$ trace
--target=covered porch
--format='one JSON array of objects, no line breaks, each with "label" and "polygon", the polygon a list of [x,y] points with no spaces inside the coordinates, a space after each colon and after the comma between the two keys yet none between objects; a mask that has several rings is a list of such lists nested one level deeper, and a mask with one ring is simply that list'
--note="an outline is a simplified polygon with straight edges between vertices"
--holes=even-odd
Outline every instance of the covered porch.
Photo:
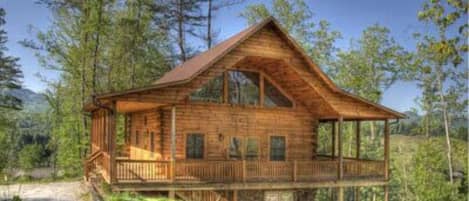
[{"label": "covered porch", "polygon": [[[345,119],[341,117],[334,119],[322,119],[319,123],[331,125],[332,148],[330,156],[315,156],[309,160],[294,160],[276,161],[254,160],[176,160],[177,105],[146,103],[138,102],[134,104],[128,101],[114,101],[107,107],[96,109],[93,113],[93,119],[91,141],[92,154],[86,162],[85,175],[90,170],[97,168],[108,183],[113,184],[137,184],[141,183],[182,184],[198,184],[275,182],[282,183],[286,182],[297,183],[309,182],[320,183],[347,181],[373,181],[386,182],[389,178],[389,124],[387,119],[373,119],[377,121],[384,121],[384,158],[380,160],[368,160],[360,158],[360,122],[367,119]],[[148,160],[135,159],[120,154],[116,148],[116,128],[117,124],[116,117],[119,113],[123,114],[143,110],[155,110],[160,107],[171,107],[170,142],[170,159]],[[344,121],[351,121],[356,122],[356,157],[343,157],[343,127]],[[128,129],[128,121],[124,120],[124,129]],[[125,143],[130,143],[125,136]]]}]

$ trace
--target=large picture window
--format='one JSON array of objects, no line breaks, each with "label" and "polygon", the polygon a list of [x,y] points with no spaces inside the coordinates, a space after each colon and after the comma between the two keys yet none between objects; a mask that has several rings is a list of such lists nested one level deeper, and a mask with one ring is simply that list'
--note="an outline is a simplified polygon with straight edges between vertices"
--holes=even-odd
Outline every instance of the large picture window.
[{"label": "large picture window", "polygon": [[220,103],[223,101],[223,76],[219,76],[212,80],[211,80],[202,87],[195,91],[190,95],[190,100],[195,101],[209,102]]},{"label": "large picture window", "polygon": [[286,145],[284,136],[271,136],[270,143],[270,160],[273,161],[284,161],[286,157],[285,156]]},{"label": "large picture window", "polygon": [[278,89],[270,82],[266,79],[264,79],[264,106],[267,107],[292,107],[293,105],[291,101]]},{"label": "large picture window", "polygon": [[203,134],[195,133],[191,134],[188,134],[186,138],[186,158],[189,159],[203,159],[204,157],[204,138]]},{"label": "large picture window", "polygon": [[228,99],[231,104],[254,105],[259,105],[259,99],[260,95],[259,88],[259,74],[255,72],[239,71],[229,71],[228,82],[228,92],[229,96]]}]

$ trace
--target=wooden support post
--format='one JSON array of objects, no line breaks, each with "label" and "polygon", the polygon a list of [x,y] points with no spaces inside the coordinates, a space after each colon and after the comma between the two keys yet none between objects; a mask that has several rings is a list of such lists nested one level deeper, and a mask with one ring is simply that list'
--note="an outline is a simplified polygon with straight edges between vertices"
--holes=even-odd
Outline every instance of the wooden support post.
[{"label": "wooden support post", "polygon": [[168,195],[169,199],[170,199],[174,200],[175,198],[175,191],[174,190],[170,190],[169,192],[168,190]]},{"label": "wooden support post", "polygon": [[359,159],[360,157],[360,149],[361,141],[360,136],[361,124],[360,120],[357,120],[356,123],[356,159]]},{"label": "wooden support post", "polygon": [[336,121],[332,121],[331,123],[331,127],[332,143],[332,149],[331,151],[332,159],[335,159],[336,141]]},{"label": "wooden support post", "polygon": [[297,162],[295,159],[293,162],[293,181],[296,182],[297,180]]},{"label": "wooden support post", "polygon": [[229,102],[228,97],[229,96],[228,91],[228,83],[229,75],[227,71],[226,70],[223,74],[223,103],[227,103]]},{"label": "wooden support post", "polygon": [[233,190],[233,201],[238,201],[238,190]]},{"label": "wooden support post", "polygon": [[243,182],[246,182],[246,176],[247,172],[246,165],[246,160],[243,160],[242,163],[242,178]]},{"label": "wooden support post", "polygon": [[384,201],[389,201],[389,187],[390,186],[386,185],[384,187]]},{"label": "wooden support post", "polygon": [[344,201],[344,188],[343,187],[339,187],[338,190],[338,199],[337,197],[338,201]]},{"label": "wooden support post", "polygon": [[390,157],[389,144],[389,123],[387,119],[386,119],[384,123],[384,160],[384,167],[385,165],[384,172],[385,180],[388,180],[389,178],[389,161]]},{"label": "wooden support post", "polygon": [[357,185],[354,189],[354,201],[360,201],[360,187],[358,186]]},{"label": "wooden support post", "polygon": [[342,147],[343,141],[342,131],[343,123],[343,116],[339,117],[338,128],[338,152],[339,162],[338,175],[338,179],[341,180],[343,179],[343,145]]},{"label": "wooden support post", "polygon": [[171,109],[171,151],[171,155],[170,174],[170,180],[173,181],[174,181],[175,177],[175,169],[176,151],[176,106],[173,105]]},{"label": "wooden support post", "polygon": [[108,111],[108,135],[108,139],[106,139],[108,143],[108,152],[110,156],[110,168],[109,172],[110,176],[110,183],[112,184],[116,182],[117,173],[116,168],[116,157],[115,152],[116,146],[116,117],[117,113],[116,108],[116,103],[117,102],[113,101],[111,107],[111,111]]},{"label": "wooden support post", "polygon": [[264,105],[264,87],[265,87],[263,75],[261,74],[259,74],[259,81],[260,79],[259,88],[260,91],[259,95],[260,93],[259,100],[259,104],[262,108]]}]

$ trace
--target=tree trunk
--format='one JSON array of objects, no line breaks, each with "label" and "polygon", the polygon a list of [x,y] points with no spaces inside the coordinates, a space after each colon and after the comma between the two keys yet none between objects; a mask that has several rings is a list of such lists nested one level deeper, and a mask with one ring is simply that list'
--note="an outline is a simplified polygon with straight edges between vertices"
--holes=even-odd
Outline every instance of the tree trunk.
[{"label": "tree trunk", "polygon": [[441,71],[442,66],[439,66],[439,70],[437,72],[437,83],[439,92],[440,102],[442,108],[444,124],[446,138],[447,150],[448,165],[449,171],[450,182],[453,183],[453,177],[452,156],[452,148],[451,144],[450,137],[448,118],[447,108],[445,99],[444,95],[442,79],[442,69]]},{"label": "tree trunk", "polygon": [[180,0],[178,0],[178,22],[178,44],[180,51],[180,60],[183,62],[185,62],[187,58],[186,55],[185,48],[184,29],[183,2]]},{"label": "tree trunk", "polygon": [[212,0],[208,0],[208,6],[207,23],[207,48],[210,49],[212,45],[212,37],[211,28],[212,12]]},{"label": "tree trunk", "polygon": [[92,88],[93,94],[95,94],[97,90],[96,91],[97,85],[97,77],[96,79],[98,64],[99,49],[100,41],[100,29],[102,18],[102,14],[103,0],[99,0],[98,20],[96,31],[95,44],[93,56],[94,60],[93,61],[93,67],[92,84]]}]

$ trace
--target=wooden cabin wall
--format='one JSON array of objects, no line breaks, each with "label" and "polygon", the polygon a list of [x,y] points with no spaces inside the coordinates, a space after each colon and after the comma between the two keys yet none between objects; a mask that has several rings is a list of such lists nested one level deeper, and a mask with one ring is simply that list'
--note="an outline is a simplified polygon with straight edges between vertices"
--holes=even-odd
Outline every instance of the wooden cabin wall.
[{"label": "wooden cabin wall", "polygon": [[[314,157],[315,144],[316,134],[314,133],[317,122],[305,108],[299,107],[292,109],[265,109],[259,108],[224,105],[204,104],[187,104],[185,105],[178,105],[176,111],[176,159],[181,160],[185,159],[185,136],[190,133],[199,133],[204,134],[205,148],[204,152],[205,160],[227,160],[228,143],[231,136],[256,136],[259,138],[260,154],[260,160],[269,160],[269,136],[274,135],[286,136],[286,154],[287,160],[309,160]],[[165,107],[161,109],[162,114],[157,110],[153,110],[130,114],[132,118],[130,156],[133,159],[159,159],[170,160],[170,143],[171,107]],[[146,130],[155,132],[156,136],[155,139],[155,151],[152,158],[149,149],[149,137],[141,132]],[[138,130],[140,134],[139,145],[135,145],[135,132]],[[147,116],[148,126],[143,126],[144,116]],[[161,136],[160,127],[163,132]]]},{"label": "wooden cabin wall", "polygon": [[[137,159],[159,160],[162,158],[161,151],[161,142],[160,111],[158,110],[149,110],[147,111],[132,113],[129,116],[131,124],[130,127],[130,158]],[[152,131],[154,134],[154,150],[151,150],[151,135]],[[138,145],[136,141],[136,134],[138,130],[138,143]],[[145,126],[145,118],[148,120]]]},{"label": "wooden cabin wall", "polygon": [[91,140],[91,153],[93,153],[100,150],[107,151],[106,133],[107,131],[107,113],[104,109],[100,109],[93,112],[92,115],[91,136],[90,134]]}]

